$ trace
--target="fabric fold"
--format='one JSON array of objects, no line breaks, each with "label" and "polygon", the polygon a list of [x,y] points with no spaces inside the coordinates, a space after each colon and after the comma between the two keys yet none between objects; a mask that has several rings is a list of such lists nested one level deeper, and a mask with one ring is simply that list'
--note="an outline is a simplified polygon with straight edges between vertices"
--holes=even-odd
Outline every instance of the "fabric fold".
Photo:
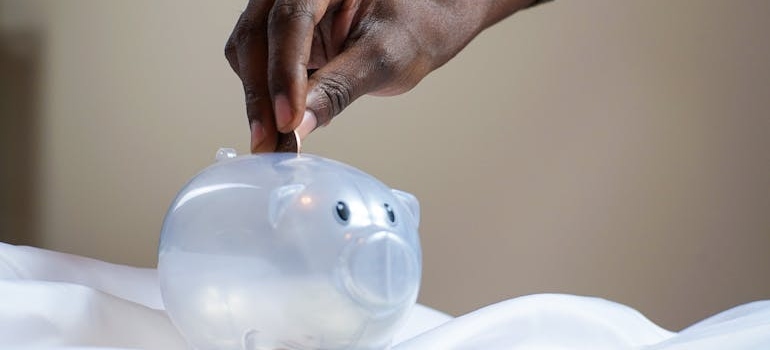
[{"label": "fabric fold", "polygon": [[[64,350],[131,349],[164,350],[187,349],[187,345],[164,311],[156,271],[113,264],[93,259],[35,248],[0,243],[0,349],[51,349]],[[493,350],[540,349],[685,350],[741,350],[770,349],[770,300],[745,304],[710,317],[677,333],[668,331],[654,324],[637,311],[627,306],[598,298],[559,294],[538,294],[507,300],[455,318],[421,305],[415,307],[404,328],[395,335],[393,350],[424,350],[429,349],[452,350],[478,349]]]}]

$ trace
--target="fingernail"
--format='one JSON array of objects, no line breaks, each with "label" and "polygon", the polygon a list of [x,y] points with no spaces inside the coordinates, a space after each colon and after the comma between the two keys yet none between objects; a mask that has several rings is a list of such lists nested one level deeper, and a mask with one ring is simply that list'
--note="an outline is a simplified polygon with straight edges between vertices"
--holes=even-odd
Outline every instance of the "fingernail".
[{"label": "fingernail", "polygon": [[277,128],[281,131],[284,132],[291,131],[284,129],[291,123],[292,115],[291,110],[288,99],[285,95],[279,95],[275,97],[274,105],[274,109],[276,124]]},{"label": "fingernail", "polygon": [[295,131],[297,132],[300,138],[303,139],[316,128],[317,124],[317,120],[314,113],[307,109],[303,115],[303,119]]},{"label": "fingernail", "polygon": [[329,120],[321,120],[319,123],[319,120],[315,113],[311,111],[311,106],[318,106],[319,102],[322,98],[321,96],[325,94],[316,86],[312,89],[308,93],[306,97],[306,113],[309,112],[312,117],[313,122],[312,127],[308,133],[313,131],[316,128],[320,126],[324,126],[328,124]]},{"label": "fingernail", "polygon": [[250,122],[251,132],[251,152],[254,154],[265,137],[265,132],[264,128],[259,120],[254,120]]}]

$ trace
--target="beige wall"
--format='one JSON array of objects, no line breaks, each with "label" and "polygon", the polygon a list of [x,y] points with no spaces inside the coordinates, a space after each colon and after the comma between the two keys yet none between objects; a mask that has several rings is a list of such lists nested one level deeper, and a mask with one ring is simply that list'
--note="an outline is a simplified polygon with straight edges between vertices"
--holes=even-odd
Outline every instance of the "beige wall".
[{"label": "beige wall", "polygon": [[[345,161],[419,197],[423,210],[421,230],[425,254],[422,302],[457,315],[509,297],[538,292],[560,292],[600,296],[633,306],[661,325],[675,329],[739,303],[770,298],[770,44],[770,2],[761,0],[731,2],[698,0],[667,2],[597,0],[593,1],[558,1],[519,15],[484,33],[463,53],[408,94],[394,98],[364,98],[306,141],[306,151]],[[41,14],[45,45],[42,76],[43,111],[38,132],[37,176],[39,245],[120,263],[153,266],[158,233],[167,205],[186,180],[211,161],[218,146],[227,145],[246,151],[248,137],[239,83],[222,56],[223,45],[244,1],[70,1],[45,1]]]}]

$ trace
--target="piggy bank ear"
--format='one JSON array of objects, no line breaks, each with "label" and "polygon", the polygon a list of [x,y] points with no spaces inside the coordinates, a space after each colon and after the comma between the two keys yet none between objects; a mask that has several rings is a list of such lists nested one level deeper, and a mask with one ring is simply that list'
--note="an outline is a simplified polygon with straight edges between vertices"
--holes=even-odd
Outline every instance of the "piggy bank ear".
[{"label": "piggy bank ear", "polygon": [[294,184],[290,185],[285,185],[274,189],[270,195],[268,213],[270,223],[275,228],[288,207],[303,190],[304,190],[305,186],[301,184]]},{"label": "piggy bank ear", "polygon": [[405,192],[395,189],[390,189],[395,196],[404,206],[411,215],[414,220],[415,225],[419,226],[420,216],[420,208],[419,203],[416,197],[409,193]]}]

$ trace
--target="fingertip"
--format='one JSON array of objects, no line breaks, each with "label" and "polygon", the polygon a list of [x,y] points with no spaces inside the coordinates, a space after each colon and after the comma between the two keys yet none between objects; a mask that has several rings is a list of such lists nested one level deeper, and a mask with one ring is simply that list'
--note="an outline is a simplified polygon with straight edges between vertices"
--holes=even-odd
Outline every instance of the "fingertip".
[{"label": "fingertip", "polygon": [[276,125],[277,129],[282,132],[288,132],[292,130],[287,130],[292,122],[292,111],[289,102],[288,98],[284,95],[278,95],[274,97],[274,109]]},{"label": "fingertip", "polygon": [[266,135],[265,130],[262,124],[259,120],[252,120],[250,123],[250,130],[251,134],[250,141],[250,145],[251,153],[257,153],[260,148],[260,146],[264,140]]},{"label": "fingertip", "polygon": [[298,126],[295,130],[300,138],[301,139],[305,139],[317,126],[317,120],[314,113],[310,110],[306,110],[303,116],[302,120]]},{"label": "fingertip", "polygon": [[276,136],[268,133],[264,125],[258,120],[254,120],[250,123],[251,129],[250,150],[252,154],[259,153],[271,152],[275,151],[276,141]]},{"label": "fingertip", "polygon": [[[306,111],[310,113],[312,117],[312,123],[313,129],[317,128],[319,126],[324,126],[328,124],[332,118],[331,103],[328,98],[329,95],[325,94],[317,83],[314,83],[311,87],[306,97],[305,105]],[[303,114],[303,122],[305,117]],[[307,132],[313,131],[312,129]]]}]

